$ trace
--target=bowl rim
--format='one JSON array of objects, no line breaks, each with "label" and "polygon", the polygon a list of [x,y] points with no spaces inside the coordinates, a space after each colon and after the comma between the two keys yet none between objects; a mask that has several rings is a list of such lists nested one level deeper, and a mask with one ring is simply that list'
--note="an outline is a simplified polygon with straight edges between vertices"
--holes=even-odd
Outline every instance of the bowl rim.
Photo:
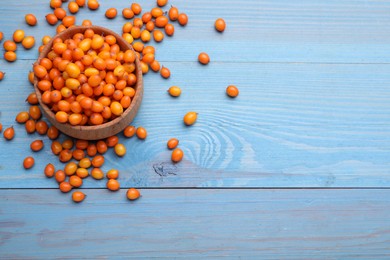
[{"label": "bowl rim", "polygon": [[[37,87],[38,79],[34,74],[34,88],[40,105],[46,114],[48,120],[58,128],[63,132],[70,135],[72,135],[66,132],[71,130],[82,131],[99,130],[105,128],[110,128],[116,125],[132,111],[136,108],[138,110],[139,103],[142,101],[143,91],[143,82],[141,66],[138,56],[136,55],[135,61],[137,82],[134,88],[135,90],[135,94],[131,101],[130,106],[124,110],[122,114],[116,118],[100,125],[71,125],[69,122],[63,123],[58,122],[55,118],[55,114],[49,107],[49,106],[42,102],[42,95],[41,90]],[[51,50],[54,40],[58,38],[65,40],[77,33],[82,33],[89,29],[100,32],[107,35],[113,35],[120,44],[121,50],[123,50],[122,44],[128,49],[135,52],[131,45],[123,39],[120,35],[109,29],[99,26],[94,25],[90,26],[74,26],[63,31],[57,34],[45,45],[38,58],[33,65],[39,64],[42,59],[47,57],[47,55]],[[61,127],[56,126],[61,124]],[[53,120],[57,123],[56,125]]]}]

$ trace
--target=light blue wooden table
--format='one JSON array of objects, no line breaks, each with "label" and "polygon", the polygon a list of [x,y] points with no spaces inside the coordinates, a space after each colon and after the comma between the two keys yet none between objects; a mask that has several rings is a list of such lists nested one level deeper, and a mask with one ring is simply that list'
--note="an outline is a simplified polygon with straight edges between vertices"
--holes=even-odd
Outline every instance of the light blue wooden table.
[{"label": "light blue wooden table", "polygon": [[[141,108],[133,124],[146,127],[149,134],[145,141],[120,138],[129,150],[124,158],[118,158],[111,149],[106,155],[105,171],[111,168],[119,169],[122,188],[118,193],[105,190],[105,181],[87,179],[81,189],[89,197],[81,204],[72,203],[70,194],[61,194],[54,180],[44,177],[43,169],[50,161],[58,168],[63,166],[50,151],[50,142],[46,137],[25,134],[24,126],[13,122],[17,112],[28,109],[24,100],[33,87],[27,82],[27,74],[37,56],[40,39],[45,35],[54,35],[56,29],[48,25],[43,17],[51,11],[47,1],[18,0],[0,2],[0,27],[5,39],[11,38],[14,30],[19,28],[36,37],[37,45],[29,52],[18,46],[18,60],[12,64],[0,59],[0,70],[6,72],[6,77],[0,83],[0,121],[4,128],[14,124],[17,136],[9,143],[0,137],[0,259],[101,258],[167,258],[318,259],[390,259],[390,3],[386,1],[321,0],[239,1],[170,1],[189,15],[189,24],[185,27],[176,26],[175,36],[157,44],[157,59],[171,70],[172,76],[167,81],[152,72],[144,76],[145,94]],[[77,24],[88,17],[94,24],[107,27],[119,33],[125,20],[120,16],[112,20],[104,18],[104,11],[111,6],[121,9],[130,5],[129,1],[101,1],[100,10],[93,12],[83,7],[77,15]],[[35,155],[36,163],[33,169],[27,171],[22,168],[23,157],[32,154],[28,143],[37,138],[43,138],[46,148]],[[178,137],[185,154],[184,160],[173,166],[165,142],[172,137]],[[200,113],[197,123],[191,127],[184,127],[182,117],[188,110]],[[143,198],[131,203],[124,197],[128,187],[140,188]],[[238,86],[241,95],[233,101],[223,93],[229,83]],[[223,35],[214,30],[213,23],[217,17],[223,17],[228,24]],[[173,85],[181,86],[183,93],[179,99],[172,99],[165,90]],[[34,13],[38,18],[38,27],[28,27],[24,21],[25,13]],[[201,67],[196,57],[203,50],[211,56],[211,64]],[[141,1],[145,11],[155,6],[155,1]]]}]

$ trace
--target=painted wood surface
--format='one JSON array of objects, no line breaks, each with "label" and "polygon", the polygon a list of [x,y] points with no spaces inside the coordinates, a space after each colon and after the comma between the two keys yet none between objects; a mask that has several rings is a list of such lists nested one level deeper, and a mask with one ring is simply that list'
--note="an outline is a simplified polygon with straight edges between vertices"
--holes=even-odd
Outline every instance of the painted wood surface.
[{"label": "painted wood surface", "polygon": [[[0,3],[0,30],[8,40],[16,28],[36,37],[37,45],[30,52],[18,47],[18,60],[12,64],[0,59],[0,70],[7,72],[0,84],[0,121],[4,127],[15,125],[16,137],[9,143],[0,138],[0,258],[40,259],[63,258],[171,258],[314,259],[389,259],[390,197],[390,96],[389,77],[390,45],[389,22],[390,4],[386,1],[345,0],[259,1],[169,1],[189,16],[189,24],[185,27],[176,26],[175,35],[158,44],[156,58],[171,70],[172,76],[168,81],[152,73],[146,74],[144,101],[133,125],[146,127],[149,134],[146,140],[120,138],[129,151],[123,159],[108,151],[103,169],[119,168],[122,191],[114,193],[104,189],[106,182],[87,179],[81,189],[89,196],[82,204],[71,203],[69,194],[60,193],[54,180],[45,178],[42,173],[45,165],[51,161],[58,169],[64,166],[50,153],[50,140],[37,134],[27,135],[22,126],[13,122],[17,113],[29,107],[23,102],[32,89],[27,80],[27,74],[38,55],[37,51],[42,36],[55,34],[55,28],[48,25],[43,17],[51,11],[47,1],[18,0]],[[84,19],[91,19],[94,24],[105,26],[119,33],[125,20],[121,17],[111,20],[104,18],[104,11],[111,6],[121,9],[130,5],[131,1],[101,1],[100,10],[93,12],[84,7],[77,15],[78,25]],[[36,139],[44,139],[45,150],[34,155],[37,160],[33,169],[26,171],[21,167],[24,156],[31,155],[29,144]],[[170,137],[178,137],[186,156],[181,163],[173,165],[165,145]],[[127,187],[140,187],[144,197],[133,203],[124,199]],[[199,120],[192,128],[182,125],[183,114],[191,110],[199,112]],[[224,90],[228,84],[236,84],[241,92],[235,101],[226,97]],[[214,30],[213,23],[220,16],[227,21],[227,30],[221,35]],[[182,87],[183,95],[175,100],[165,92],[173,84]],[[207,66],[200,66],[196,60],[200,51],[208,52],[212,62]],[[23,20],[26,13],[34,13],[38,19],[38,27],[28,27]],[[155,1],[141,1],[144,11],[153,8]]]},{"label": "painted wood surface", "polygon": [[85,190],[88,196],[86,201],[79,205],[71,204],[69,194],[53,199],[58,190],[25,190],[17,193],[11,190],[0,190],[2,201],[0,220],[0,258],[40,259],[57,257],[62,259],[86,257],[90,259],[119,257],[134,258],[210,258],[275,259],[385,259],[390,257],[390,249],[389,242],[390,190],[257,190],[171,189],[142,190],[143,198],[133,203],[126,202],[124,190],[114,193],[104,190]]},{"label": "painted wood surface", "polygon": [[[184,28],[177,26],[176,35],[157,45],[157,58],[173,72],[169,81],[151,73],[145,76],[145,98],[134,124],[145,126],[150,134],[146,141],[120,139],[130,148],[125,158],[119,159],[110,151],[104,170],[117,167],[124,173],[121,178],[124,185],[146,187],[373,187],[389,186],[390,124],[389,67],[385,60],[386,55],[379,55],[381,59],[373,60],[371,50],[360,51],[361,44],[386,43],[389,34],[384,33],[387,5],[376,1],[368,6],[337,1],[302,3],[275,3],[254,1],[242,6],[243,10],[237,11],[233,1],[227,1],[223,7],[217,8],[218,3],[190,2],[176,4],[190,16],[190,23]],[[2,153],[0,163],[0,188],[53,187],[41,174],[47,162],[56,162],[56,158],[50,154],[48,139],[35,135],[25,135],[22,125],[16,125],[16,139],[11,142],[0,141],[0,149]],[[27,77],[31,64],[37,56],[38,43],[34,50],[26,51],[20,46],[17,52],[20,59],[11,65],[1,60],[1,68],[8,74],[1,84],[0,94],[1,121],[4,126],[15,125],[14,118],[17,112],[27,109],[24,99],[31,90]],[[21,28],[34,35],[38,42],[43,35],[55,32],[43,19],[43,14],[50,12],[49,6],[31,5],[28,0],[10,4],[0,10],[0,23],[4,25],[5,38],[9,38],[15,28]],[[78,22],[89,17],[95,24],[104,25],[119,32],[124,21],[121,16],[109,22],[103,15],[108,6],[126,7],[125,2],[101,2],[101,8],[96,12],[83,9],[77,15]],[[46,150],[37,155],[37,165],[31,171],[24,171],[21,166],[22,158],[31,153],[27,145],[36,138],[45,139]],[[353,59],[338,54],[334,60],[329,55],[315,55],[309,50],[335,43],[355,45],[348,50]],[[175,166],[171,164],[165,142],[171,137],[179,137],[186,161]],[[267,40],[274,52],[284,52],[281,43],[288,45],[287,52],[294,56],[298,51],[293,47],[299,45],[313,61],[291,56],[281,60],[260,45]],[[39,26],[28,29],[23,20],[25,6],[39,17]],[[199,112],[199,121],[192,127],[185,127],[182,122],[183,114],[191,110]],[[213,19],[220,16],[227,20],[228,28],[223,34],[216,33],[212,26]],[[231,100],[223,93],[228,84],[236,84],[242,92],[237,99]],[[201,66],[196,61],[197,52],[209,51],[212,61],[208,66]],[[165,93],[172,84],[183,87],[183,95],[176,100]],[[351,28],[361,20],[370,22],[359,28],[359,33]],[[100,187],[105,185],[86,182],[86,187]],[[153,1],[144,4],[145,9],[151,8]],[[259,57],[265,53],[276,58]],[[389,53],[385,47],[377,50]],[[216,13],[204,12],[209,8]],[[272,29],[273,33],[262,37]],[[375,15],[377,25],[371,18]],[[295,33],[302,30],[301,37]],[[335,45],[333,51],[340,52]],[[361,13],[368,8],[371,12]],[[230,45],[240,44],[241,48]],[[377,37],[367,37],[373,33]],[[56,167],[64,167],[57,162]],[[193,37],[200,37],[196,42]]]}]

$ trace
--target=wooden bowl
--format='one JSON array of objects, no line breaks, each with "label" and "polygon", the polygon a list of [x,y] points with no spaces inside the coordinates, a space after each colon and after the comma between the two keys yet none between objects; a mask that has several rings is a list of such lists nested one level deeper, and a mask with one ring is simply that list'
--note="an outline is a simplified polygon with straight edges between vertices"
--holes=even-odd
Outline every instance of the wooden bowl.
[{"label": "wooden bowl", "polygon": [[[136,68],[135,72],[137,79],[136,85],[134,86],[135,94],[129,107],[125,109],[122,115],[108,122],[101,125],[91,126],[73,126],[68,123],[60,123],[55,119],[55,115],[46,104],[42,103],[42,96],[40,91],[37,86],[38,80],[35,76],[34,83],[34,87],[43,113],[52,125],[58,128],[62,132],[75,138],[89,140],[96,140],[105,138],[117,134],[130,124],[135,117],[142,101],[143,93],[143,87],[142,72],[140,62],[137,56],[135,62]],[[71,38],[77,33],[84,33],[85,30],[92,29],[96,34],[105,35],[114,35],[122,51],[129,50],[129,49],[134,51],[131,45],[126,42],[123,38],[114,32],[103,27],[95,26],[74,26],[58,34],[48,43],[40,54],[36,63],[39,63],[41,59],[46,57],[51,50],[53,42],[56,38],[60,38],[64,40]]]}]

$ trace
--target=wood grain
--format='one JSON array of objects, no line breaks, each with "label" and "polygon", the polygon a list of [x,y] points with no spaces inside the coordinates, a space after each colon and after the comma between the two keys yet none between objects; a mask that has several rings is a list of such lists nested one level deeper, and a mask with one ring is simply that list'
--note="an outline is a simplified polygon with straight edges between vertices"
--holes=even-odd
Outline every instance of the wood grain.
[{"label": "wood grain", "polygon": [[[166,62],[173,74],[168,81],[155,74],[147,74],[144,79],[146,95],[133,125],[146,127],[149,137],[144,141],[120,137],[120,141],[126,145],[128,152],[122,160],[110,150],[106,155],[105,171],[115,167],[121,171],[122,182],[126,185],[148,187],[196,187],[200,186],[215,187],[390,187],[389,163],[390,151],[390,100],[388,82],[390,81],[389,66],[376,64],[290,64],[228,63],[214,64],[204,67],[196,63]],[[7,77],[1,83],[4,95],[0,95],[1,119],[4,126],[15,125],[16,137],[10,142],[0,139],[0,151],[10,151],[3,154],[0,163],[0,187],[53,187],[53,183],[42,177],[42,171],[47,163],[52,162],[58,167],[64,167],[51,153],[49,140],[37,134],[27,135],[24,130],[24,126],[15,124],[14,119],[17,112],[29,108],[23,101],[32,88],[27,81],[27,72],[31,63],[27,61],[17,61],[7,72]],[[35,139],[43,139],[46,146],[43,152],[36,154],[36,166],[28,172],[21,169],[22,158],[30,154],[29,143]],[[172,137],[180,138],[180,146],[185,152],[185,160],[176,166],[170,163],[170,153],[166,148],[166,141]],[[197,123],[191,127],[185,127],[181,119],[187,111],[196,111],[200,114]],[[242,92],[237,99],[229,99],[224,92],[227,84],[236,84]],[[176,99],[169,96],[165,91],[172,85],[179,85],[183,90],[182,96]],[[105,183],[86,182],[87,187],[102,187]]]},{"label": "wood grain", "polygon": [[[169,1],[189,16],[189,24],[184,28],[176,26],[175,35],[172,39],[168,37],[158,45],[158,51],[157,58],[162,61],[195,61],[199,52],[204,51],[209,53],[212,61],[271,62],[380,63],[389,63],[390,57],[390,37],[388,25],[390,21],[390,5],[385,1],[346,0],[340,1],[302,0],[298,1],[282,0],[276,2],[271,0],[253,1],[246,1],[242,4],[232,0],[225,0],[222,5],[219,1],[198,0],[200,1]],[[27,33],[35,36],[38,42],[45,35],[55,35],[55,27],[49,26],[45,20],[45,14],[52,12],[46,0],[36,1],[32,5],[30,0],[9,1],[0,10],[0,23],[6,39],[11,37],[13,31],[17,28],[25,29]],[[105,19],[104,13],[107,8],[116,7],[119,11],[125,7],[129,7],[130,2],[118,0],[100,1],[100,8],[96,11],[91,11],[86,8],[81,8],[77,15],[77,24],[81,24],[83,19],[90,19],[94,24],[107,27],[119,33],[125,20],[120,15],[112,20]],[[219,16],[227,21],[227,30],[222,34],[217,33],[213,27],[214,22]],[[27,10],[37,16],[39,26],[33,27],[27,26],[24,21],[24,16]],[[35,59],[37,55],[38,43],[34,50],[18,52],[19,59]],[[155,6],[155,1],[142,1],[143,10],[149,10]]]},{"label": "wood grain", "polygon": [[[111,192],[104,190],[86,190],[87,198],[82,204],[75,204],[70,201],[70,194],[65,195],[56,190],[0,190],[1,201],[0,224],[0,244],[1,258],[6,259],[45,259],[57,257],[62,258],[158,258],[219,258],[308,259],[384,259],[390,257],[390,227],[389,222],[390,190],[213,190],[190,190],[186,189],[176,190],[142,190],[142,198],[135,202],[130,202],[125,199],[125,191]],[[22,245],[24,250],[14,250]]]}]

